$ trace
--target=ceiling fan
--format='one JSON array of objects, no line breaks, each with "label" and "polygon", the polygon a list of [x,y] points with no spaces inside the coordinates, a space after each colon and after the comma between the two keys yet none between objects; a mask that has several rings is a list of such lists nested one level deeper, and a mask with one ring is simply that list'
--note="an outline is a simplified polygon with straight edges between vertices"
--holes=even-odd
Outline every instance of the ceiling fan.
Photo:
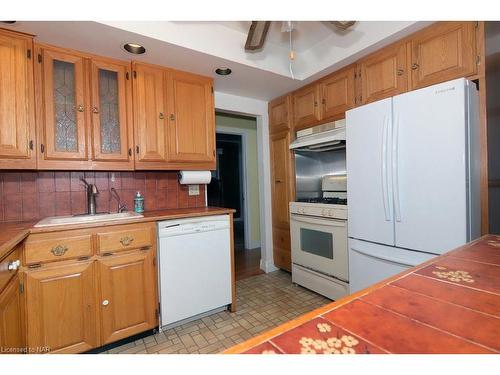
[{"label": "ceiling fan", "polygon": [[[245,45],[245,51],[250,52],[256,52],[262,50],[272,21],[252,21],[250,26]],[[348,29],[354,25],[357,21],[327,21],[343,32]],[[290,21],[283,21],[282,32],[289,32],[290,36],[297,23]]]}]

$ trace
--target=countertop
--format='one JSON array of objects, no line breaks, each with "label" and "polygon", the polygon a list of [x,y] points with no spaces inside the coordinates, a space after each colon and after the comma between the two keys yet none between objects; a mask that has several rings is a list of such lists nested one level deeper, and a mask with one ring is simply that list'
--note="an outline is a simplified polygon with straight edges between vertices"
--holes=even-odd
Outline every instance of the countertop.
[{"label": "countertop", "polygon": [[194,217],[207,216],[234,213],[233,209],[213,207],[201,207],[195,208],[170,209],[144,212],[143,217],[137,218],[138,217],[123,220],[107,221],[55,226],[34,228],[34,225],[39,221],[4,223],[0,223],[0,259],[6,254],[15,246],[25,239],[31,233],[37,233],[86,228],[110,226],[135,223]]},{"label": "countertop", "polygon": [[274,354],[359,353],[500,353],[500,236],[488,235],[359,292],[327,305],[231,348],[223,353]]}]

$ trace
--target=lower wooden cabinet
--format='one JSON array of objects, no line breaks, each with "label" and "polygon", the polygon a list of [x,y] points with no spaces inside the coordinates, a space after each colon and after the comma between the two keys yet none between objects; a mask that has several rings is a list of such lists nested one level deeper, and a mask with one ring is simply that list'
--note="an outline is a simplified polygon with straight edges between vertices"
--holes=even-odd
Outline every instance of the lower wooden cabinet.
[{"label": "lower wooden cabinet", "polygon": [[0,354],[13,354],[22,353],[25,347],[24,322],[20,283],[20,278],[17,274],[5,287],[0,293]]},{"label": "lower wooden cabinet", "polygon": [[27,340],[30,351],[42,353],[46,350],[55,353],[78,353],[97,347],[99,342],[97,338],[96,325],[95,272],[94,261],[83,261],[27,271],[25,281],[27,320]]},{"label": "lower wooden cabinet", "polygon": [[144,250],[140,250],[125,254],[107,256],[98,260],[99,280],[99,302],[101,329],[101,344],[106,344],[154,328],[158,323],[155,253],[151,247]]}]

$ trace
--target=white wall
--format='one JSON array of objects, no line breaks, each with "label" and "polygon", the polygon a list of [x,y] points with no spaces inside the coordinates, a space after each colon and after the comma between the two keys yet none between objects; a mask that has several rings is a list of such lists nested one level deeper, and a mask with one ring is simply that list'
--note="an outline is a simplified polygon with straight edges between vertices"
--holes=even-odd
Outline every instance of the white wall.
[{"label": "white wall", "polygon": [[268,102],[261,100],[233,95],[220,92],[215,92],[215,106],[216,110],[240,114],[255,116],[257,124],[259,185],[260,207],[261,257],[261,269],[266,272],[270,272],[278,269],[274,266],[273,259],[272,236],[271,197],[269,146]]}]

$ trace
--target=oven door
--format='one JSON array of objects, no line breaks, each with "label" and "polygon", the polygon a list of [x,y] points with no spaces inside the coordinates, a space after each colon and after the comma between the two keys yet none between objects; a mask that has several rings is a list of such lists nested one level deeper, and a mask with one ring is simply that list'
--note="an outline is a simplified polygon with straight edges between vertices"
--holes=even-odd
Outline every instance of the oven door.
[{"label": "oven door", "polygon": [[291,221],[292,262],[299,265],[348,282],[348,261],[347,238],[347,222],[342,220],[319,218],[301,215],[291,214]]}]

